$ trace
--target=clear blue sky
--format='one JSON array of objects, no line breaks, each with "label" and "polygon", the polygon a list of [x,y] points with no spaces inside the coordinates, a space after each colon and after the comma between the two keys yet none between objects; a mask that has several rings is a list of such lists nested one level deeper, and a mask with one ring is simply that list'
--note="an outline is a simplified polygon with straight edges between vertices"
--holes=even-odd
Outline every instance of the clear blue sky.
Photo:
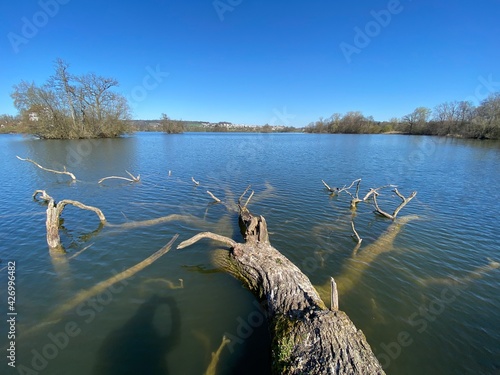
[{"label": "clear blue sky", "polygon": [[[254,124],[276,123],[300,126],[335,113],[358,110],[380,121],[403,116],[418,106],[432,107],[445,101],[484,98],[487,91],[500,91],[500,0],[438,2],[429,0],[353,1],[313,0],[309,1],[279,0],[189,0],[181,1],[165,0],[121,1],[69,0],[51,0],[1,1],[0,11],[0,113],[16,114],[10,95],[13,85],[23,79],[41,84],[53,71],[53,61],[58,57],[68,61],[74,74],[92,72],[116,78],[120,82],[119,91],[131,99],[134,119],[155,119],[164,111],[172,118]],[[369,35],[360,38],[359,30]]]}]

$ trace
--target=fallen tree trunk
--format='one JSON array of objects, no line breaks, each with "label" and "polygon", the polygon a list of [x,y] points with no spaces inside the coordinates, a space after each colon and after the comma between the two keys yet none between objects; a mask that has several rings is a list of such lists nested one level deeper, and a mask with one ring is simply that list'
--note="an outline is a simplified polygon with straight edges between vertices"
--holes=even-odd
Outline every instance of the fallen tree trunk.
[{"label": "fallen tree trunk", "polygon": [[231,274],[244,282],[247,287],[261,300],[266,311],[272,340],[273,374],[385,374],[361,331],[357,329],[345,313],[341,311],[333,311],[328,309],[305,274],[270,244],[268,234],[266,221],[262,216],[254,217],[240,201],[240,222],[245,240],[245,244],[237,243],[232,239],[207,232],[202,233],[180,244],[178,248],[186,247],[202,238],[210,238],[230,246],[227,256],[217,258],[217,262]]}]

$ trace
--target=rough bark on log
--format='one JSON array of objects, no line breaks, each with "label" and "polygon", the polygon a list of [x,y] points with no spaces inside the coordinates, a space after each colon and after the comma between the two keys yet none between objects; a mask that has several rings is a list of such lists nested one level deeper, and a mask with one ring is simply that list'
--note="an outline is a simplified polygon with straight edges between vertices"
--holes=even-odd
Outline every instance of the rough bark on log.
[{"label": "rough bark on log", "polygon": [[[225,238],[219,239],[232,247],[226,256],[217,257],[217,262],[231,274],[244,282],[247,287],[261,300],[265,309],[271,334],[273,369],[273,374],[385,374],[361,331],[357,329],[345,313],[328,309],[306,275],[296,266],[269,243],[266,221],[262,216],[254,217],[245,206],[240,206],[240,222],[245,240],[244,245]],[[185,247],[204,237],[212,238],[216,236],[205,234],[183,242],[179,247]]]}]

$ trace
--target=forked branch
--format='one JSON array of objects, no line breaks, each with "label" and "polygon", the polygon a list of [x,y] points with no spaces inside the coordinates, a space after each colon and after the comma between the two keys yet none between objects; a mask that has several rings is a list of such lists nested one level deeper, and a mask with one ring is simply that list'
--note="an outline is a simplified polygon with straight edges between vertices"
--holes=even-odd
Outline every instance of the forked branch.
[{"label": "forked branch", "polygon": [[364,196],[363,201],[367,201],[370,197],[372,195],[377,195],[379,194],[378,191],[385,188],[398,188],[396,187],[398,186],[389,184],[390,185],[386,185],[373,189],[375,188],[371,188],[368,193]]},{"label": "forked branch", "polygon": [[238,200],[238,205],[241,206],[241,201],[251,187],[251,185],[248,185],[247,187],[241,195]]},{"label": "forked branch", "polygon": [[76,178],[74,174],[66,170],[66,168],[65,166],[63,171],[59,171],[47,168],[46,168],[42,166],[36,162],[28,158],[22,158],[18,156],[15,157],[22,161],[26,161],[32,163],[42,170],[58,174],[64,174],[70,176],[74,182],[76,179]]},{"label": "forked branch", "polygon": [[404,197],[398,190],[396,187],[393,191],[399,197],[400,197],[402,201],[400,205],[395,209],[392,215],[382,210],[378,205],[377,200],[376,198],[378,194],[373,194],[373,199],[376,210],[375,212],[379,214],[392,220],[395,220],[398,214],[401,210],[403,208],[417,195],[416,191],[412,192],[408,198]]},{"label": "forked branch", "polygon": [[55,200],[43,190],[36,190],[33,195],[34,200],[40,195],[40,199],[48,203],[46,213],[46,228],[47,232],[46,237],[49,248],[54,254],[59,253],[63,253],[65,252],[61,244],[60,239],[59,232],[60,216],[65,206],[69,204],[85,210],[89,210],[95,212],[99,218],[102,224],[106,223],[106,219],[101,210],[95,207],[86,205],[80,202],[72,200],[63,200],[56,204]]}]

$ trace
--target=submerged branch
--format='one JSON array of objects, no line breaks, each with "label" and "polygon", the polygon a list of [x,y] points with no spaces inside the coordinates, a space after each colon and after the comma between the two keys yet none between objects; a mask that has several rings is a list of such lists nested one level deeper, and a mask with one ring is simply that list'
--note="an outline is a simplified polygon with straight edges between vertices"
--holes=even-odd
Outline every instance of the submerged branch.
[{"label": "submerged branch", "polygon": [[217,366],[223,349],[227,344],[231,342],[230,338],[229,340],[224,334],[222,341],[216,352],[212,352],[212,356],[211,361],[207,369],[204,374],[205,375],[215,375],[216,373]]},{"label": "submerged branch", "polygon": [[137,264],[124,271],[96,284],[91,288],[87,290],[79,292],[74,298],[64,304],[54,311],[52,315],[57,316],[62,315],[66,312],[77,306],[81,303],[94,296],[101,293],[112,285],[129,278],[153,263],[170,250],[173,244],[178,237],[177,233],[167,244],[150,256]]},{"label": "submerged branch", "polygon": [[172,221],[182,221],[189,222],[193,220],[200,220],[193,216],[188,215],[174,214],[165,216],[154,219],[150,219],[141,221],[134,221],[128,222],[121,224],[108,224],[108,226],[114,228],[127,229],[145,227],[152,226]]},{"label": "submerged branch", "polygon": [[98,283],[89,289],[80,292],[74,297],[57,308],[49,315],[45,321],[32,328],[25,332],[26,334],[31,333],[45,326],[47,321],[48,322],[58,319],[66,313],[91,298],[103,292],[117,283],[121,281],[126,280],[153,263],[169,251],[175,241],[178,237],[177,233],[166,245],[147,258],[126,270],[107,279]]}]

